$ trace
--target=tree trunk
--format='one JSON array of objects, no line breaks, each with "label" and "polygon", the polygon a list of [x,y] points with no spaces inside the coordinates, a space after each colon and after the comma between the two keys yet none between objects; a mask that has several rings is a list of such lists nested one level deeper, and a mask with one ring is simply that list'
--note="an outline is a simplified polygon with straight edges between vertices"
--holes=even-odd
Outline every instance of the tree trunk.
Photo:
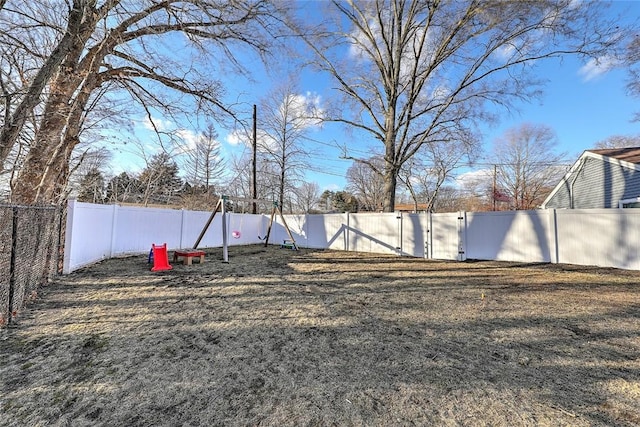
[{"label": "tree trunk", "polygon": [[[97,15],[92,15],[91,19],[85,19],[75,35],[73,47],[69,48],[59,70],[50,80],[50,93],[44,108],[42,123],[35,136],[34,144],[30,149],[13,188],[12,202],[23,204],[60,204],[69,176],[69,161],[72,152],[79,141],[82,117],[93,90],[99,85],[96,72],[100,65],[102,58],[97,56],[101,51],[95,49],[80,60],[86,44],[94,29]],[[87,8],[90,3],[84,4]]]},{"label": "tree trunk", "polygon": [[398,164],[396,156],[396,143],[395,122],[395,101],[392,99],[389,103],[390,106],[385,119],[386,132],[385,135],[384,179],[383,200],[383,212],[395,212],[395,197],[398,175],[401,164]]},{"label": "tree trunk", "polygon": [[383,212],[395,212],[395,197],[397,182],[397,168],[393,165],[387,164],[385,170],[384,180],[383,205]]},{"label": "tree trunk", "polygon": [[26,157],[24,165],[14,185],[11,198],[13,203],[24,204],[55,204],[59,203],[67,184],[69,169],[69,156],[75,145],[62,140],[56,144],[50,144],[42,143],[31,149]]},{"label": "tree trunk", "polygon": [[284,211],[284,202],[285,180],[285,171],[284,166],[281,170],[281,174],[279,178],[280,178],[278,199],[280,211]]},{"label": "tree trunk", "polygon": [[27,90],[25,95],[12,114],[5,117],[5,122],[0,130],[0,170],[2,170],[5,162],[11,151],[30,113],[40,100],[40,96],[45,87],[58,70],[67,55],[74,45],[75,39],[81,28],[83,19],[89,11],[88,6],[83,1],[75,0],[70,12],[67,26],[63,36],[34,78]]}]

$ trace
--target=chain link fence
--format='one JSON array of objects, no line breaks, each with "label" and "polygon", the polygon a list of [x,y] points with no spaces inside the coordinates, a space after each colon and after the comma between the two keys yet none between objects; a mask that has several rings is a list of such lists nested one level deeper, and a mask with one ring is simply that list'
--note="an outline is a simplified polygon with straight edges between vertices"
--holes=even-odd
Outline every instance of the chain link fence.
[{"label": "chain link fence", "polygon": [[59,265],[61,242],[61,230],[62,208],[53,207],[0,205],[0,281],[0,327],[10,324],[26,304],[37,297],[39,288],[60,271]]}]

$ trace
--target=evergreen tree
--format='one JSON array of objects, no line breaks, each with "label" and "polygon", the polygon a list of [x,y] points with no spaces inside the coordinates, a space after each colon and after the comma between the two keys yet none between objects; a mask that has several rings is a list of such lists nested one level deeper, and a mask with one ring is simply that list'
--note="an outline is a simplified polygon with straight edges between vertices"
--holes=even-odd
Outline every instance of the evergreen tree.
[{"label": "evergreen tree", "polygon": [[134,177],[130,177],[126,172],[122,172],[121,174],[112,178],[107,185],[106,194],[107,203],[117,203],[121,202],[134,203],[140,201],[140,194],[139,183]]},{"label": "evergreen tree", "polygon": [[101,172],[96,168],[91,168],[83,177],[80,182],[80,186],[77,200],[82,202],[95,203],[104,203],[105,197],[105,180]]},{"label": "evergreen tree", "polygon": [[163,152],[152,157],[145,168],[138,177],[138,181],[140,182],[143,195],[142,202],[146,205],[150,203],[169,204],[175,201],[176,196],[180,196],[180,191],[182,187],[182,181],[178,175],[179,169],[176,163],[172,159],[169,154]]}]

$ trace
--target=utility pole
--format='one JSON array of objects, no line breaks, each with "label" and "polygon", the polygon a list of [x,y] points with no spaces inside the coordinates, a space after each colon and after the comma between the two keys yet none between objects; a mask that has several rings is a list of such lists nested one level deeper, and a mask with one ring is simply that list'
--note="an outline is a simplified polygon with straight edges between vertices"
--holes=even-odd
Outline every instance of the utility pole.
[{"label": "utility pole", "polygon": [[[257,109],[255,103],[253,106],[253,130],[252,153],[252,170],[251,191],[251,199],[257,199],[257,174],[256,170],[257,166]],[[252,203],[252,214],[257,214],[257,204],[254,200]]]},{"label": "utility pole", "polygon": [[496,211],[496,201],[497,181],[497,165],[494,164],[493,183],[492,197],[493,205],[493,211]]}]

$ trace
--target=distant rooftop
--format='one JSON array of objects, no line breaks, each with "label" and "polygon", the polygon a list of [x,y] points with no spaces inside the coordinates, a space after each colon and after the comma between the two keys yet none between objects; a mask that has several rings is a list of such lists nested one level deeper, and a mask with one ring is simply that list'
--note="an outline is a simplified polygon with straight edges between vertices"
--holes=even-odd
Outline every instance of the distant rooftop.
[{"label": "distant rooftop", "polygon": [[633,147],[629,148],[624,148],[602,149],[592,149],[587,151],[600,155],[617,159],[618,160],[629,162],[629,163],[640,164],[640,147]]}]

